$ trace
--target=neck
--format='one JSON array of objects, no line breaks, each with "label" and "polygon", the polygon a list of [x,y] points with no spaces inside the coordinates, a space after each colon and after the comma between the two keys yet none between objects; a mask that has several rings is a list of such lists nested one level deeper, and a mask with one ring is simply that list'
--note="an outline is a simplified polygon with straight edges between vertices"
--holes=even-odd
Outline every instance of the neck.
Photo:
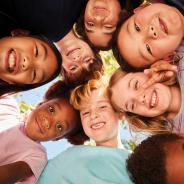
[{"label": "neck", "polygon": [[167,117],[170,121],[171,120],[176,116],[180,109],[181,105],[181,99],[182,101],[181,96],[181,91],[179,87],[175,85],[170,87],[172,98],[171,104],[170,105],[168,109],[168,113]]},{"label": "neck", "polygon": [[69,42],[70,44],[71,41],[75,41],[77,39],[74,33],[73,34],[73,30],[70,30],[70,32],[62,38],[62,39],[55,43],[56,44],[58,48],[61,53],[62,54],[65,50],[65,49]]},{"label": "neck", "polygon": [[115,137],[111,139],[103,142],[96,142],[96,146],[100,146],[111,147],[117,148],[119,144],[118,141],[118,137]]}]

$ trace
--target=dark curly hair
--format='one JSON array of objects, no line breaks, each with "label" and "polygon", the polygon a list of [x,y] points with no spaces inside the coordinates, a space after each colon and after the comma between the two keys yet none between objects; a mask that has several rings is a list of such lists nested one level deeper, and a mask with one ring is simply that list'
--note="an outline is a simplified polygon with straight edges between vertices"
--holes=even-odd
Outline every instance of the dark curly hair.
[{"label": "dark curly hair", "polygon": [[69,103],[70,95],[71,88],[64,83],[63,81],[59,80],[51,86],[49,88],[46,92],[44,98],[46,100],[51,100],[55,98],[64,99],[65,99],[76,114],[76,125],[73,130],[68,133],[62,137],[60,137],[54,140],[58,140],[62,138],[66,138],[70,143],[76,145],[80,145],[84,143],[85,141],[89,139],[85,134],[83,129],[80,117],[79,111],[75,110],[71,104]]},{"label": "dark curly hair", "polygon": [[127,168],[130,173],[130,176],[132,180],[135,184],[167,184],[166,160],[167,155],[165,149],[166,144],[168,144],[180,139],[182,139],[182,137],[176,134],[168,133],[164,134],[160,134],[152,136],[145,140],[135,149],[133,154],[130,155],[127,161]]}]

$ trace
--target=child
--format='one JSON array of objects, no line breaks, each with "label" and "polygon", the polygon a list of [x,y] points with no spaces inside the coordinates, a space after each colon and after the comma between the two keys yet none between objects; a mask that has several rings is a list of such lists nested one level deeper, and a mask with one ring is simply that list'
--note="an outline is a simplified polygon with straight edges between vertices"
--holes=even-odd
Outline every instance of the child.
[{"label": "child", "polygon": [[[155,3],[147,6],[142,6],[135,9],[134,12],[135,14],[130,17],[120,28],[117,32],[117,46],[119,53],[114,47],[115,55],[118,57],[117,60],[123,69],[130,70],[143,68],[147,67],[157,61],[162,59],[167,60],[171,60],[184,35],[184,18],[182,14],[175,8],[164,4]],[[120,55],[120,57],[117,56]]]},{"label": "child", "polygon": [[135,1],[129,0],[126,1],[122,0],[88,0],[87,4],[81,15],[77,21],[77,32],[91,45],[95,48],[97,49],[106,50],[110,48],[112,43],[113,35],[116,29],[118,23],[121,16],[124,18],[124,17],[127,13],[126,14],[125,8],[128,12],[130,11],[131,12],[133,8],[134,8],[141,4],[143,2],[140,0],[133,0]]},{"label": "child", "polygon": [[[82,128],[79,115],[77,111],[73,109],[69,102],[69,94],[65,86],[59,81],[48,89],[48,91],[46,92],[44,101],[39,104],[24,121],[24,122],[18,125],[0,133],[1,141],[0,176],[0,183],[12,183],[16,182],[21,181],[25,183],[36,183],[39,176],[47,161],[46,151],[43,146],[39,143],[40,141],[57,140],[63,138],[67,138],[69,141],[74,138],[81,134]],[[74,139],[72,143],[75,143]],[[80,142],[78,141],[76,144]]]},{"label": "child", "polygon": [[174,184],[183,184],[184,178],[183,172],[184,168],[184,158],[183,149],[184,139],[183,135],[179,134],[173,134],[169,133],[167,134],[155,135],[145,140],[135,149],[133,154],[131,155],[127,161],[127,169],[129,170],[132,181],[136,184]]},{"label": "child", "polygon": [[87,84],[79,86],[73,90],[71,96],[70,101],[74,108],[80,111],[80,115],[84,131],[87,136],[95,141],[97,146],[119,147],[118,137],[119,123],[119,118],[118,113],[116,113],[110,103],[108,95],[106,90],[106,86],[102,81],[94,79],[95,80],[89,80]]},{"label": "child", "polygon": [[31,36],[25,36],[23,37],[17,36],[13,37],[5,37],[0,39],[0,46],[1,50],[0,55],[0,96],[7,93],[11,93],[35,88],[48,82],[52,80],[59,74],[60,70],[61,61],[61,57],[54,45],[50,43],[47,39],[39,37]]}]

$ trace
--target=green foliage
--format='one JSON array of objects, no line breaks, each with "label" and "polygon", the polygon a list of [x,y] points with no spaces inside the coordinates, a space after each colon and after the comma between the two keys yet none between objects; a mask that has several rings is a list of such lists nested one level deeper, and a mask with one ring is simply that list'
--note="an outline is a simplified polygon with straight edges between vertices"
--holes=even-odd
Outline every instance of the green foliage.
[{"label": "green foliage", "polygon": [[21,101],[19,104],[19,105],[21,112],[22,113],[23,113],[27,112],[30,108],[29,103],[28,105],[25,101]]}]

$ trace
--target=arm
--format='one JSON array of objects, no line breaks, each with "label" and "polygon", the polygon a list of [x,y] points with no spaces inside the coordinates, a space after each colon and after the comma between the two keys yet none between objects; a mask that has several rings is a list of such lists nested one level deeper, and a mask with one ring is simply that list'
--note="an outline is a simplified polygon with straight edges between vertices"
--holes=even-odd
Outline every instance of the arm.
[{"label": "arm", "polygon": [[28,164],[22,161],[17,162],[6,165],[0,166],[0,183],[13,183],[30,176],[33,174]]}]

